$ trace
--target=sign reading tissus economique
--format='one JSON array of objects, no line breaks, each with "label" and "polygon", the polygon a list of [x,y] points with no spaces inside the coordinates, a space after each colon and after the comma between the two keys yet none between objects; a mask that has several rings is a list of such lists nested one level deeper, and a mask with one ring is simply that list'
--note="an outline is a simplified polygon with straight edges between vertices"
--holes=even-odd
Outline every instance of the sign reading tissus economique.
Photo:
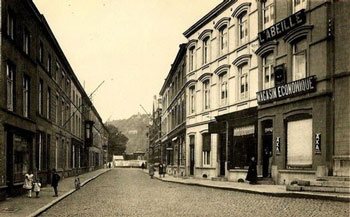
[{"label": "sign reading tissus economique", "polygon": [[285,34],[289,31],[305,23],[306,19],[305,11],[304,9],[299,11],[284,19],[268,28],[258,33],[259,43],[262,44],[277,38]]},{"label": "sign reading tissus economique", "polygon": [[313,92],[316,91],[316,76],[311,76],[306,78],[298,80],[285,84],[271,88],[257,92],[257,100],[258,104],[262,104],[288,97],[290,97],[298,95],[309,92]]}]

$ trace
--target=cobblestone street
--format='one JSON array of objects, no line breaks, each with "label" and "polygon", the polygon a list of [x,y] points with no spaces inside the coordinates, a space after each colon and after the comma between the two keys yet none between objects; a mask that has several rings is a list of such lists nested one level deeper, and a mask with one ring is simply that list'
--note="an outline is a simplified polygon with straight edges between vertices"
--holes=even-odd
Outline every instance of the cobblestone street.
[{"label": "cobblestone street", "polygon": [[150,179],[148,175],[137,169],[114,169],[91,182],[41,215],[44,216],[218,216],[252,216],[256,217],[261,216],[315,216],[319,217],[324,216],[349,216],[349,203],[307,199],[283,198],[216,189],[163,182],[156,179]]}]

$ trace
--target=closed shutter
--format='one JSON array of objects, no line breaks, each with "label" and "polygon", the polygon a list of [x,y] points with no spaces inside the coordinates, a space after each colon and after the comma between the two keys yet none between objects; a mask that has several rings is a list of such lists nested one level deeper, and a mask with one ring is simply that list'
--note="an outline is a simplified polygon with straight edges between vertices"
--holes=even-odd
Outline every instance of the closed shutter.
[{"label": "closed shutter", "polygon": [[288,122],[287,137],[287,166],[307,166],[312,165],[312,119],[303,119],[305,120],[292,121]]}]

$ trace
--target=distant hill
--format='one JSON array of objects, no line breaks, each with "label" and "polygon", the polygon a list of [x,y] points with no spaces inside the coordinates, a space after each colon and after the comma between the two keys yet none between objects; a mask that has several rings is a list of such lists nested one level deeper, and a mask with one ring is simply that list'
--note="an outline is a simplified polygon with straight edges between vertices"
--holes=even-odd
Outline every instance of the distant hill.
[{"label": "distant hill", "polygon": [[136,151],[140,151],[145,152],[148,146],[148,140],[146,134],[148,131],[147,125],[149,124],[149,116],[145,114],[139,114],[141,113],[134,115],[127,119],[115,120],[107,122],[107,124],[110,124],[115,126],[129,139],[127,144],[126,145],[126,152],[129,153],[135,153]]}]

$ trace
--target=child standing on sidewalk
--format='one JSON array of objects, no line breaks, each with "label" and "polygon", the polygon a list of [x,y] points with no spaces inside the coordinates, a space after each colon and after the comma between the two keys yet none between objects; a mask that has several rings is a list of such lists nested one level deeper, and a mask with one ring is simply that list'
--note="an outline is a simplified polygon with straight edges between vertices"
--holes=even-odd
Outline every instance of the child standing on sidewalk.
[{"label": "child standing on sidewalk", "polygon": [[31,198],[31,194],[33,186],[33,177],[34,175],[30,172],[32,171],[27,171],[29,172],[25,174],[25,178],[23,188],[27,190],[28,194],[27,196],[30,198]]},{"label": "child standing on sidewalk", "polygon": [[41,185],[40,179],[36,179],[33,184],[33,190],[36,194],[36,198],[39,198],[39,196]]}]

